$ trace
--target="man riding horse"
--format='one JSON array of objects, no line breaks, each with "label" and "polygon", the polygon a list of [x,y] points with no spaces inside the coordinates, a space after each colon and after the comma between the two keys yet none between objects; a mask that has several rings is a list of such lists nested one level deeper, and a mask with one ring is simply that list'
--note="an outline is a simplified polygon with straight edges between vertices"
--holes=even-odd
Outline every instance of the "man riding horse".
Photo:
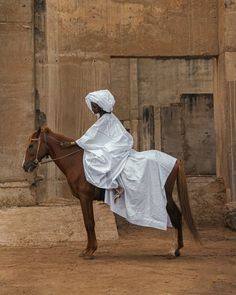
[{"label": "man riding horse", "polygon": [[88,107],[93,113],[97,115],[98,119],[86,132],[82,137],[75,141],[62,143],[62,147],[69,147],[77,144],[79,146],[84,149],[84,168],[87,181],[97,187],[105,189],[113,189],[115,193],[114,195],[115,201],[122,194],[124,190],[118,183],[117,179],[124,167],[127,158],[133,145],[133,138],[126,130],[116,116],[112,112],[115,100],[109,90],[100,90],[88,94],[85,99]]},{"label": "man riding horse", "polygon": [[[168,226],[174,226],[177,233],[177,242],[173,252],[174,256],[180,256],[180,250],[183,246],[182,223],[182,214],[195,240],[200,240],[191,212],[188,195],[186,179],[182,162],[171,156],[156,150],[138,152],[132,149],[133,141],[132,137],[126,130],[118,119],[112,112],[115,100],[112,94],[107,90],[102,90],[89,93],[86,97],[86,102],[90,110],[97,115],[98,119],[81,138],[75,141],[63,135],[52,132],[49,128],[40,128],[31,135],[23,163],[23,167],[26,172],[31,172],[40,164],[44,164],[53,161],[65,175],[73,195],[80,199],[88,240],[87,246],[80,254],[85,258],[92,258],[97,246],[93,208],[93,201],[95,197],[97,188],[105,189],[105,201],[110,207],[112,211],[125,218],[130,222],[138,225],[152,227],[159,229],[166,230]],[[171,195],[176,181],[181,212]],[[71,147],[71,151],[65,154],[65,147]],[[53,159],[41,162],[47,155]],[[122,194],[123,198],[118,198]]]}]

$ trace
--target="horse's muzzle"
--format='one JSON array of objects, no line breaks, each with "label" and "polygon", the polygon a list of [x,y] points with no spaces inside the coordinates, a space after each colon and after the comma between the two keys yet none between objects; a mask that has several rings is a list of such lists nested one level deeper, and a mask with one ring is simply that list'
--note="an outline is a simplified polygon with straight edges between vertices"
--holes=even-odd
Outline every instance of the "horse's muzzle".
[{"label": "horse's muzzle", "polygon": [[24,171],[27,172],[31,172],[36,168],[38,164],[34,162],[27,162],[29,163],[25,163],[23,166]]}]

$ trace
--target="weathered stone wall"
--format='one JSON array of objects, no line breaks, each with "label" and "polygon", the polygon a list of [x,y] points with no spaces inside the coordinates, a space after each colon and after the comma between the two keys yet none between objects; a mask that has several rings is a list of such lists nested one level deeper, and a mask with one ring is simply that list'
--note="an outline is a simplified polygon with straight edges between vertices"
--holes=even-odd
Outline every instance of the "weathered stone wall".
[{"label": "weathered stone wall", "polygon": [[222,225],[224,224],[224,220],[223,216],[224,206],[226,202],[226,198],[225,187],[223,179],[212,176],[202,176],[198,177],[189,177],[187,181],[188,183],[188,188],[190,199],[190,204],[194,218],[197,224],[201,226],[207,225],[211,226]]},{"label": "weathered stone wall", "polygon": [[[76,0],[33,0],[12,1],[0,0],[0,11],[1,57],[0,77],[1,81],[1,138],[6,139],[1,145],[0,161],[3,168],[0,173],[0,181],[5,182],[1,187],[4,197],[11,181],[17,181],[13,204],[23,205],[31,204],[35,202],[28,188],[26,176],[21,170],[21,161],[27,137],[35,127],[35,110],[41,110],[47,114],[48,126],[54,130],[76,138],[81,136],[94,119],[85,106],[84,97],[88,92],[96,89],[109,88],[114,84],[114,74],[113,60],[118,57],[125,63],[129,59],[129,70],[113,90],[118,97],[117,113],[133,131],[134,136],[138,141],[138,121],[142,113],[139,108],[148,105],[154,105],[155,137],[161,139],[161,134],[159,105],[178,103],[182,92],[210,93],[214,92],[217,145],[217,174],[224,177],[231,196],[235,177],[235,133],[234,121],[235,97],[235,32],[234,27],[235,1],[171,0],[107,0],[80,1]],[[37,203],[53,203],[74,202],[63,177],[53,163],[40,170],[45,176],[45,181],[38,186]],[[212,82],[207,75],[212,69],[204,58],[218,55],[220,47],[220,55],[218,61],[214,61],[215,68],[214,77],[215,84],[213,91]],[[145,57],[166,57],[165,62],[160,59],[153,63],[162,63],[162,70],[152,66],[146,67]],[[157,90],[145,85],[146,77],[153,77],[157,72],[159,77]],[[130,89],[130,101],[124,97],[123,110],[120,96],[122,85]],[[178,67],[174,57],[188,57],[184,65]],[[186,73],[189,67],[194,71],[193,80],[186,82]],[[138,87],[137,73],[144,74],[142,88]],[[175,68],[180,69],[176,72],[180,78],[173,83],[172,75],[176,78]],[[143,66],[137,65],[136,58],[143,58]],[[123,118],[126,109],[129,109],[129,117]],[[14,128],[14,139],[9,135]],[[27,193],[30,199],[22,200]],[[197,62],[196,57],[202,61],[195,67]],[[159,98],[152,94],[159,91]],[[159,141],[155,148],[162,148]],[[7,120],[14,117],[15,121]],[[6,200],[4,204],[11,204]],[[19,185],[23,187],[20,191]]]},{"label": "weathered stone wall", "polygon": [[98,56],[124,55],[155,56],[177,56],[214,55],[218,53],[217,34],[217,1],[213,0],[206,1],[202,0],[196,0],[192,1],[184,0],[113,0],[104,1],[102,0],[88,1],[65,0],[53,0],[51,5],[57,10],[59,19],[60,27],[59,49],[60,53],[67,57],[73,52],[74,56],[89,57],[94,58]]},{"label": "weathered stone wall", "polygon": [[226,184],[228,201],[236,200],[236,40],[236,0],[226,0],[224,1],[220,0],[219,3],[219,41],[220,39],[219,48],[220,49],[216,73],[217,78],[216,83],[216,91],[217,93],[215,103],[215,119],[217,142],[217,173],[224,178]]},{"label": "weathered stone wall", "polygon": [[[51,126],[72,136],[80,136],[93,121],[84,104],[84,95],[89,91],[110,86],[110,57],[115,56],[210,56],[218,54],[217,23],[217,1],[188,1],[184,0],[168,1],[144,1],[105,1],[101,0],[80,2],[76,0],[52,0],[46,2],[46,23],[45,21],[47,56],[45,60],[46,71],[43,82],[47,77],[48,81],[40,90],[40,98],[42,105],[48,113],[48,119]],[[53,115],[60,110],[60,116]],[[86,114],[87,120],[83,119]]]},{"label": "weathered stone wall", "polygon": [[[196,58],[192,59],[182,58],[138,58],[116,57],[111,59],[111,79],[110,88],[116,99],[115,112],[119,118],[131,132],[135,139],[135,148],[139,150],[151,149],[152,148],[160,149],[182,159],[183,151],[183,146],[178,153],[179,140],[184,137],[183,132],[185,127],[177,129],[178,121],[173,122],[174,119],[171,112],[169,119],[164,120],[168,126],[173,126],[173,132],[167,136],[170,143],[168,149],[162,142],[162,138],[166,137],[165,128],[161,119],[163,113],[163,109],[180,108],[182,101],[181,97],[187,94],[194,95],[206,94],[213,95],[213,58]],[[202,105],[203,109],[196,114],[194,108],[191,108],[190,118],[195,120],[191,129],[191,134],[196,134],[202,132],[201,127],[202,120],[199,116],[207,116],[203,119],[209,120],[211,128],[210,136],[214,137],[213,118],[209,116],[209,112],[204,114],[204,105]],[[149,135],[149,130],[145,131],[145,124],[143,120],[144,109],[149,106],[153,107],[153,116],[154,134]],[[199,136],[193,136],[192,145],[196,147],[198,145],[202,153],[206,151],[203,146],[205,139],[201,139],[202,145],[200,147]],[[153,147],[148,142],[150,136],[153,136]],[[185,137],[185,147],[188,144]],[[191,160],[196,162],[196,156]],[[195,149],[198,154],[200,152]],[[212,147],[211,154],[214,148]]]},{"label": "weathered stone wall", "polygon": [[[138,56],[142,57],[159,56],[215,56],[218,52],[217,19],[217,1],[189,1],[185,0],[167,1],[160,0],[156,1],[148,0],[138,1],[102,1],[52,0],[45,2],[45,10],[41,9],[41,18],[44,24],[40,26],[46,39],[41,43],[47,49],[38,54],[44,62],[38,64],[36,76],[41,110],[47,113],[48,125],[54,130],[76,138],[82,135],[83,133],[94,120],[84,103],[84,97],[89,91],[112,87],[112,57],[117,56],[123,57]],[[56,199],[63,195],[70,195],[66,185],[61,174],[54,165],[51,165],[43,172],[46,176],[46,181],[40,187],[40,202]],[[137,129],[138,125],[134,109],[132,122],[133,128],[132,132],[138,141]],[[131,85],[134,89],[130,94],[135,105],[135,79]],[[165,88],[167,81],[163,78],[160,87]],[[169,97],[168,103],[176,99],[176,94]],[[119,109],[120,103],[118,103],[117,112],[122,113]],[[135,62],[131,69],[135,72]],[[120,90],[116,87],[115,93]],[[124,101],[125,108],[128,102]],[[152,102],[157,99],[153,97]],[[167,91],[165,96],[169,96]],[[37,46],[40,48],[40,42]]]},{"label": "weathered stone wall", "polygon": [[30,205],[35,203],[35,199],[30,190],[26,175],[23,171],[21,167],[28,138],[34,129],[34,56],[33,39],[33,17],[32,0],[15,1],[11,0],[6,1],[0,0],[0,38],[1,42],[0,49],[0,147],[0,206],[25,205]]}]

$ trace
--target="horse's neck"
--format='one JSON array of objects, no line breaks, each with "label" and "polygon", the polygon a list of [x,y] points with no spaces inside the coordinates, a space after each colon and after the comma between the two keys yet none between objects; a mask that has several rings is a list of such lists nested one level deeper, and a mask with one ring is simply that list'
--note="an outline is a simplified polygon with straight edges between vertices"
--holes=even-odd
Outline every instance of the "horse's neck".
[{"label": "horse's neck", "polygon": [[73,138],[67,137],[61,134],[59,134],[55,133],[51,131],[49,132],[48,133],[48,138],[50,138],[55,142],[60,142],[71,141],[75,140]]},{"label": "horse's neck", "polygon": [[[73,139],[60,134],[57,134],[50,131],[48,134],[47,140],[47,144],[49,149],[49,154],[52,159],[55,159],[63,157],[68,154],[73,152],[74,150],[78,149],[78,146],[76,146],[68,148],[63,148],[60,146],[60,142],[62,142],[69,141],[67,142],[73,141]],[[55,161],[55,163],[64,174],[67,174],[67,170],[69,169],[68,165],[66,163],[68,160],[68,158],[66,162],[66,158],[62,158],[64,159],[59,159]]]}]

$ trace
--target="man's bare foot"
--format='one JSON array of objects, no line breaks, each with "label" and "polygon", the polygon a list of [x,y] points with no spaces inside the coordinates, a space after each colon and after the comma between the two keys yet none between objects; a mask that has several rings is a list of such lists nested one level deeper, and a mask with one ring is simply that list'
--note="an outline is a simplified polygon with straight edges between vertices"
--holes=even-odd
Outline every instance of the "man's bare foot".
[{"label": "man's bare foot", "polygon": [[119,186],[119,187],[114,189],[115,194],[114,195],[114,201],[115,203],[117,199],[120,198],[120,197],[123,193],[124,192],[124,188],[123,188]]}]

